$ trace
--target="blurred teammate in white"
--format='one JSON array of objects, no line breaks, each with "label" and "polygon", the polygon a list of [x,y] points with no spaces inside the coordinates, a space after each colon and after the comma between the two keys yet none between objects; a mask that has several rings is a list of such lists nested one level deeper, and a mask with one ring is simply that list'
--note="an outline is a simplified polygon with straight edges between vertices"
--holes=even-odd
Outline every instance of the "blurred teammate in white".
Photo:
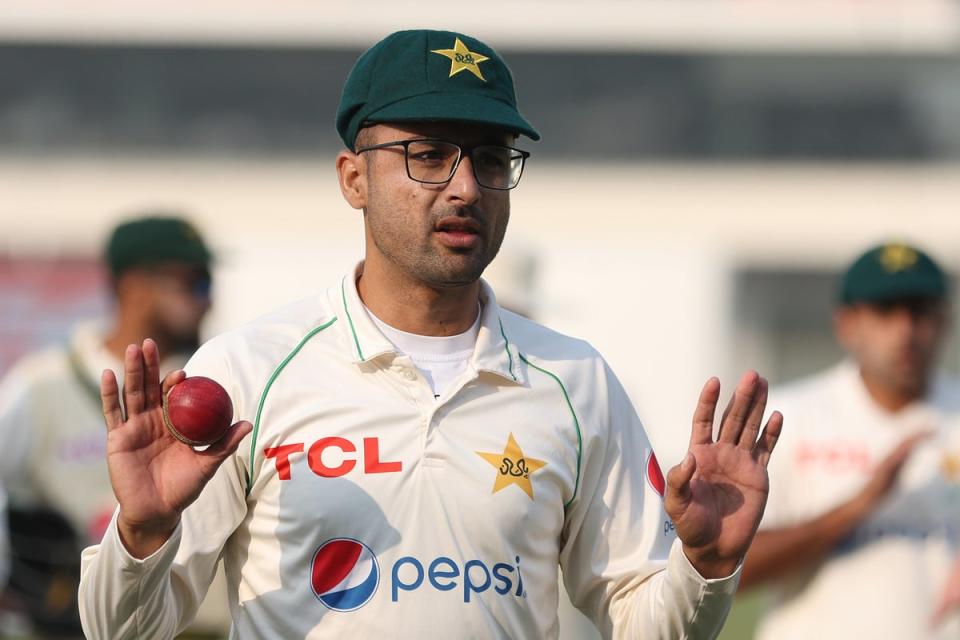
[{"label": "blurred teammate in white", "polygon": [[689,456],[664,479],[635,412],[615,376],[592,347],[502,309],[480,276],[501,246],[509,216],[509,191],[517,185],[528,153],[515,148],[517,135],[540,136],[518,112],[511,74],[494,50],[472,37],[444,31],[406,31],[389,36],[361,56],[346,83],[336,123],[346,148],[336,158],[340,186],[347,203],[364,212],[366,258],[329,289],[205,344],[186,368],[224,383],[242,419],[223,440],[200,454],[171,437],[162,423],[161,395],[185,375],[177,372],[159,381],[157,344],[131,345],[126,352],[125,417],[119,409],[119,389],[108,371],[101,382],[112,477],[120,507],[101,545],[85,551],[80,597],[84,628],[90,639],[167,638],[188,622],[222,556],[230,586],[233,638],[445,637],[458,638],[556,638],[559,565],[572,601],[609,637],[714,638],[726,616],[743,556],[759,522],[767,495],[766,468],[783,420],[776,412],[761,431],[767,384],[752,371],[741,379],[714,441],[713,424],[720,382],[709,380],[695,409]]},{"label": "blurred teammate in white", "polygon": [[[76,598],[80,549],[101,539],[117,504],[108,476],[107,453],[98,382],[103,369],[122,370],[125,345],[152,335],[167,355],[161,367],[165,373],[181,367],[198,346],[199,326],[210,306],[210,252],[195,228],[177,216],[151,214],[122,222],[111,233],[104,252],[104,263],[109,271],[114,304],[109,319],[79,323],[66,343],[25,357],[12,368],[0,386],[0,476],[11,494],[12,521],[16,532],[11,596],[29,612],[36,633],[78,637],[80,632]],[[223,583],[217,582],[219,601],[203,612],[193,630],[219,636],[226,633],[229,622],[223,611],[226,605]]]},{"label": "blurred teammate in white", "polygon": [[960,629],[947,601],[948,574],[956,552],[960,517],[960,387],[957,381],[934,373],[949,321],[948,283],[941,269],[927,254],[914,247],[893,243],[869,249],[852,264],[843,278],[835,323],[836,336],[849,358],[826,371],[773,392],[774,401],[789,417],[791,425],[770,468],[772,492],[763,524],[746,558],[742,587],[771,580],[774,587],[773,605],[761,621],[758,637],[764,640],[836,639],[911,640],[958,638]]}]

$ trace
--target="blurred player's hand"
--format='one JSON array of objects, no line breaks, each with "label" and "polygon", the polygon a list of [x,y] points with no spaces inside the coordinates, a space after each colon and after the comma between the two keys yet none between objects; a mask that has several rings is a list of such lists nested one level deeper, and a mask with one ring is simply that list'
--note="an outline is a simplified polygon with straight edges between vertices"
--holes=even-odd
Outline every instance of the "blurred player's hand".
[{"label": "blurred player's hand", "polygon": [[931,620],[931,626],[935,628],[940,626],[946,618],[960,610],[960,557],[954,563],[951,573],[944,588],[941,592],[939,600]]},{"label": "blurred player's hand", "polygon": [[907,460],[918,444],[932,436],[933,431],[924,431],[907,436],[885,457],[874,468],[872,477],[866,485],[852,500],[852,504],[862,520],[868,517],[888,494],[893,487]]},{"label": "blurred player's hand", "polygon": [[713,440],[714,417],[720,392],[720,383],[715,377],[708,380],[701,393],[694,417],[689,451],[685,459],[668,472],[665,508],[673,521],[687,557],[704,578],[719,578],[729,576],[742,560],[758,528],[769,492],[767,465],[781,430],[783,418],[779,412],[773,412],[761,434],[760,428],[768,393],[768,382],[752,371],[742,377],[723,415],[717,440]]},{"label": "blurred player's hand", "polygon": [[160,548],[177,526],[182,511],[195,500],[221,463],[236,450],[241,440],[253,428],[248,421],[241,421],[232,426],[224,438],[202,451],[197,451],[173,437],[165,426],[161,401],[169,389],[186,377],[182,370],[166,375],[161,386],[159,375],[159,353],[155,343],[147,338],[142,346],[130,345],[125,352],[123,403],[126,415],[121,408],[117,381],[113,371],[105,370],[101,380],[101,396],[108,433],[108,466],[112,485],[120,507],[118,530],[124,544],[133,557],[144,558]]}]

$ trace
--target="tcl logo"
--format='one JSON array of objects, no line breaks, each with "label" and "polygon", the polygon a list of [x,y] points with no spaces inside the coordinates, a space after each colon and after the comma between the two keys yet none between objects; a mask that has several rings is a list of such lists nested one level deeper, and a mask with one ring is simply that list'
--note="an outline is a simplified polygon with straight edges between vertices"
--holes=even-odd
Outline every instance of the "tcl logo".
[{"label": "tcl logo", "polygon": [[[397,473],[402,471],[402,461],[381,461],[380,456],[379,439],[375,437],[363,438],[360,452],[353,441],[340,437],[334,436],[318,439],[306,449],[307,466],[318,476],[329,478],[339,477],[347,474],[354,470],[358,462],[362,460],[364,474]],[[279,480],[290,480],[292,476],[290,455],[305,452],[305,443],[290,443],[264,449],[264,454],[267,459],[274,459]]]}]

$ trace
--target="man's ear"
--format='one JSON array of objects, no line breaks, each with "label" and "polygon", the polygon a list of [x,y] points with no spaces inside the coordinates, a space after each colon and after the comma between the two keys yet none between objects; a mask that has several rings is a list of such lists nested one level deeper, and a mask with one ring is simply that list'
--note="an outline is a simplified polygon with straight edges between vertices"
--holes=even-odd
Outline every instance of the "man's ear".
[{"label": "man's ear", "polygon": [[336,165],[340,189],[346,201],[355,209],[365,209],[367,202],[367,184],[364,160],[361,156],[349,150],[344,149],[337,154]]}]

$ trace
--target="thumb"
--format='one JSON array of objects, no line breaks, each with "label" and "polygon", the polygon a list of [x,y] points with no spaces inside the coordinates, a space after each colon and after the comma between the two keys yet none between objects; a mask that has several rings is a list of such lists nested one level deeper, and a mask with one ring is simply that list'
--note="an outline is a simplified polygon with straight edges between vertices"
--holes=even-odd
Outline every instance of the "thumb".
[{"label": "thumb", "polygon": [[691,493],[690,486],[690,482],[697,467],[694,455],[689,450],[681,463],[671,468],[667,476],[667,492],[670,498],[684,504],[689,501]]}]

